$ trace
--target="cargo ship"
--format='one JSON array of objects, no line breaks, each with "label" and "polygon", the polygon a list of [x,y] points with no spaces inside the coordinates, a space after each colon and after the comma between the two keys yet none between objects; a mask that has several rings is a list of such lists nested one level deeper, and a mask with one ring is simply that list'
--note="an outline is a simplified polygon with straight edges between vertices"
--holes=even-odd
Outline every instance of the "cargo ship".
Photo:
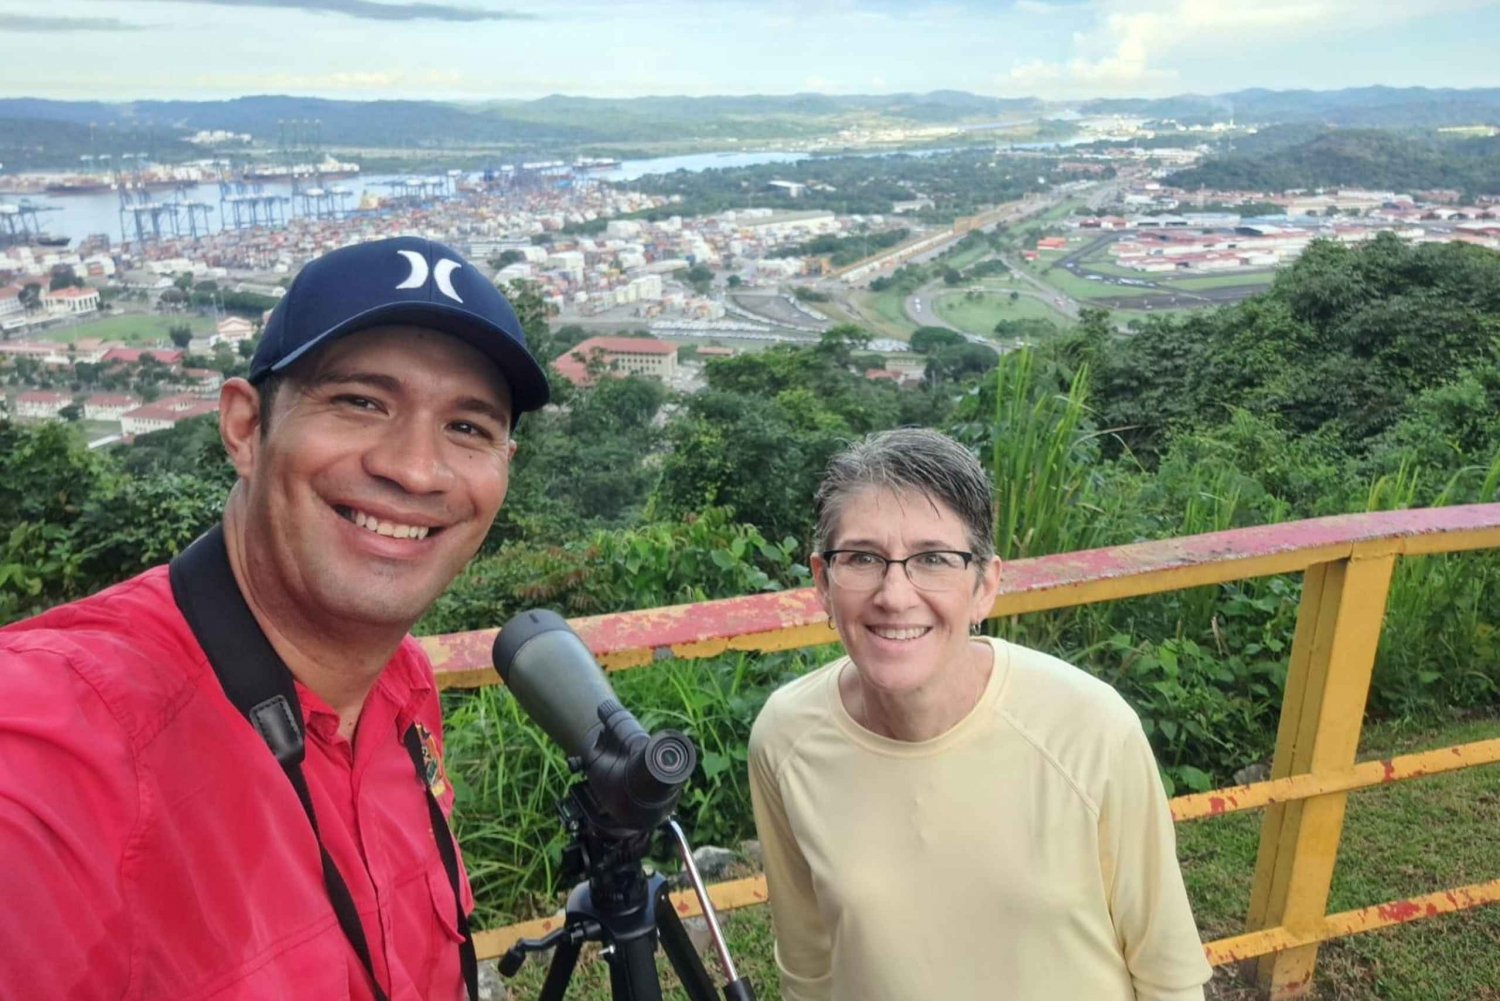
[{"label": "cargo ship", "polygon": [[88,194],[114,190],[115,184],[110,178],[96,175],[79,175],[60,178],[46,183],[43,188],[44,193],[56,195]]},{"label": "cargo ship", "polygon": [[286,180],[317,177],[328,179],[348,178],[358,175],[360,168],[358,164],[328,158],[316,164],[307,163],[284,165],[267,164],[247,168],[242,175],[248,180]]}]

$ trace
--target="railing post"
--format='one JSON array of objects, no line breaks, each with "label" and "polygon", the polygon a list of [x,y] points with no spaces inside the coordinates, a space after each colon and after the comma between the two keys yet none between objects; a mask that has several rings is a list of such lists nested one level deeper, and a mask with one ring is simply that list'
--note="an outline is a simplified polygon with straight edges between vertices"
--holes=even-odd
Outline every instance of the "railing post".
[{"label": "railing post", "polygon": [[[1311,565],[1306,571],[1273,761],[1272,778],[1348,770],[1354,763],[1395,557],[1391,553]],[[1337,855],[1347,793],[1336,792],[1265,810],[1247,930],[1283,927],[1295,932],[1316,927],[1326,917],[1327,899]],[[1291,1001],[1309,993],[1318,947],[1312,944],[1257,960],[1256,980],[1270,1001]]]}]

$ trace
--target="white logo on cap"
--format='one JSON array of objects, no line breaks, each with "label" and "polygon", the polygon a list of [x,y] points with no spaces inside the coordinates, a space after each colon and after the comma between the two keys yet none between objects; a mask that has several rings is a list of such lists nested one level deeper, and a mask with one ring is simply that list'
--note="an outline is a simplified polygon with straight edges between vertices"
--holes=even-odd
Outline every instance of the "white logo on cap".
[{"label": "white logo on cap", "polygon": [[[408,250],[401,250],[396,252],[407,259],[411,267],[411,271],[407,278],[397,285],[396,289],[420,288],[426,283],[429,273],[429,268],[424,256],[416,251]],[[452,282],[452,274],[463,266],[457,261],[444,257],[432,270],[435,283],[441,293],[457,302],[464,302],[454,288]]]}]

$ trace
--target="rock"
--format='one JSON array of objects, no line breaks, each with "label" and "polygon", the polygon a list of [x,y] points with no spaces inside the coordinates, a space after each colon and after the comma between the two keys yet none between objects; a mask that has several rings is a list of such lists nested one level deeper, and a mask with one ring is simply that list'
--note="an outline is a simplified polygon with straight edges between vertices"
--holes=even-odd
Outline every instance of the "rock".
[{"label": "rock", "polygon": [[704,881],[708,882],[722,877],[740,859],[736,853],[723,847],[706,845],[698,848],[693,852],[693,859]]},{"label": "rock", "polygon": [[508,989],[502,977],[498,971],[497,961],[491,960],[478,963],[479,1001],[506,1001],[509,997]]},{"label": "rock", "polygon": [[739,842],[739,851],[744,860],[758,872],[763,868],[763,860],[761,842],[752,839]]},{"label": "rock", "polygon": [[1262,763],[1254,763],[1236,771],[1233,775],[1234,782],[1238,785],[1249,785],[1254,783],[1269,780],[1271,773],[1270,764]]},{"label": "rock", "polygon": [[682,918],[682,924],[694,948],[700,956],[706,955],[712,946],[712,942],[707,921],[703,916]]}]

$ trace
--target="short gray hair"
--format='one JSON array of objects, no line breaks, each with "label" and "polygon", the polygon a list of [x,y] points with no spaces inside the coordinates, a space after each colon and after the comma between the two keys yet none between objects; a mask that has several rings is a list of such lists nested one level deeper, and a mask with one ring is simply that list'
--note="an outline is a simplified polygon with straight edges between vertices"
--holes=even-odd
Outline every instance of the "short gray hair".
[{"label": "short gray hair", "polygon": [[970,549],[980,561],[993,557],[993,500],[990,480],[975,454],[945,434],[930,429],[910,427],[874,433],[848,446],[831,458],[814,498],[816,517],[814,551],[825,550],[836,529],[838,519],[849,497],[866,487],[876,487],[895,492],[913,491],[952,510],[964,525]]}]

